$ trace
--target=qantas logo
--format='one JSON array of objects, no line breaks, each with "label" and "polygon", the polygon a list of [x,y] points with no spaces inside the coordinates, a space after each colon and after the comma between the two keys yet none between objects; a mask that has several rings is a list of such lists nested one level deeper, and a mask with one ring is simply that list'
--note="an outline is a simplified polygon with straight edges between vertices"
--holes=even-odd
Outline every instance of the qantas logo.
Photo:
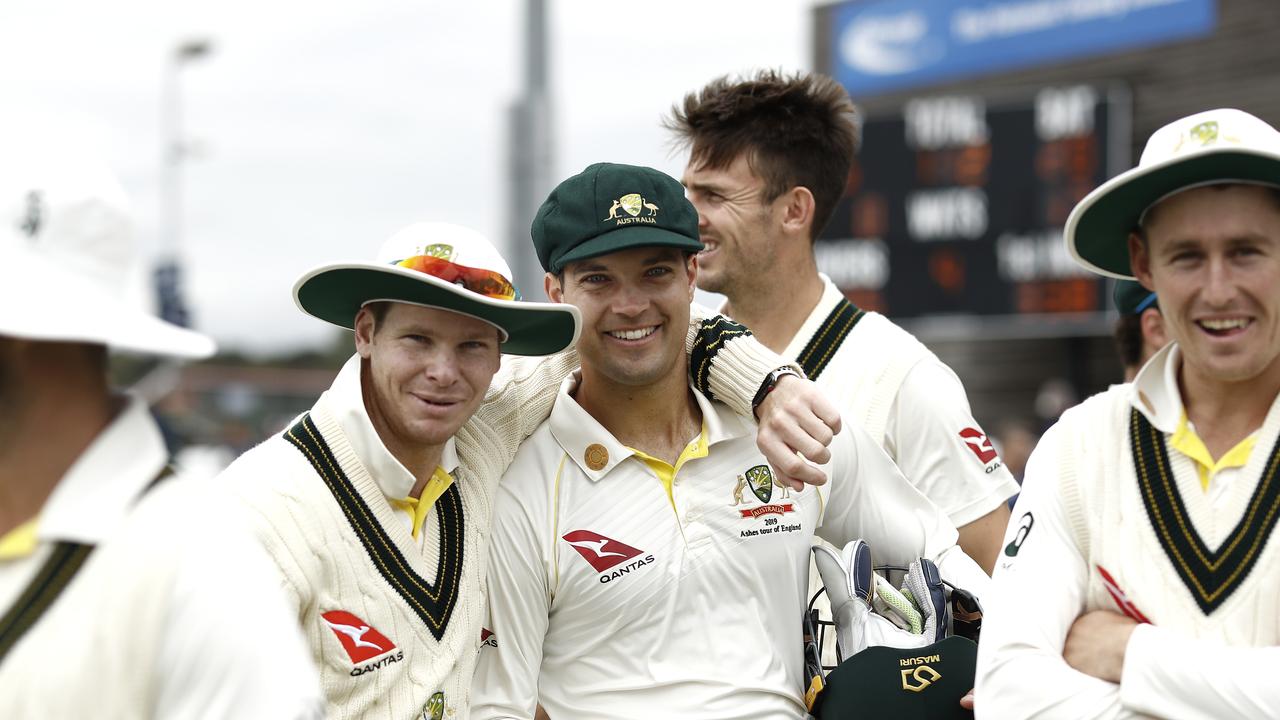
[{"label": "qantas logo", "polygon": [[977,428],[966,428],[958,432],[961,438],[982,464],[987,465],[997,458],[997,454],[987,435]]},{"label": "qantas logo", "polygon": [[333,632],[354,664],[359,664],[395,649],[395,644],[360,618],[346,611],[336,610],[321,614],[322,620]]},{"label": "qantas logo", "polygon": [[564,535],[563,539],[570,545],[598,572],[604,572],[617,565],[641,554],[642,551],[620,542],[587,530],[575,530]]},{"label": "qantas logo", "polygon": [[643,551],[612,539],[587,530],[576,530],[561,536],[600,574],[599,580],[603,585],[654,561],[654,556]]}]

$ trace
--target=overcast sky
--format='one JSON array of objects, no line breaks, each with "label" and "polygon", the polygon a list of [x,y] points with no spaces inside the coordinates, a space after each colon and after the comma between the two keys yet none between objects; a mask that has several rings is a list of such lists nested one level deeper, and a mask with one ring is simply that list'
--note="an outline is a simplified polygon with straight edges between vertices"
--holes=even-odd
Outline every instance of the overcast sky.
[{"label": "overcast sky", "polygon": [[[444,220],[469,225],[502,243],[507,228],[506,121],[522,80],[520,43],[524,3],[518,0],[447,2],[223,0],[203,3],[150,0],[4,0],[0,5],[0,111],[74,115],[90,127],[129,191],[138,217],[140,243],[150,257],[157,250],[160,90],[165,58],[182,37],[208,37],[215,46],[211,57],[189,64],[182,74],[187,133],[199,150],[186,166],[185,258],[187,295],[199,328],[215,336],[224,347],[260,353],[295,349],[329,340],[333,329],[296,311],[289,294],[295,278],[311,266],[339,259],[372,257],[381,241],[403,225],[419,220]],[[812,1],[804,0],[653,0],[631,3],[549,0],[555,181],[599,160],[648,164],[679,176],[684,158],[672,154],[658,120],[677,99],[715,76],[763,67],[809,69]],[[136,294],[150,298],[141,272]]]}]

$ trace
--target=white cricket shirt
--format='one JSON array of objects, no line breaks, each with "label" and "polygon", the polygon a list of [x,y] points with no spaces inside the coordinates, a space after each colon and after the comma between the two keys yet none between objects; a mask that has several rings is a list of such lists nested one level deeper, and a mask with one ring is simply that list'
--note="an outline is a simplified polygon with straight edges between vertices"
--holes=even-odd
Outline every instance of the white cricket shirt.
[{"label": "white cricket shirt", "polygon": [[160,433],[143,402],[132,398],[113,422],[91,443],[62,478],[40,512],[36,527],[37,547],[31,554],[0,562],[0,614],[7,610],[48,558],[56,541],[73,541],[97,546],[72,581],[0,665],[0,706],[5,717],[284,718],[318,717],[322,706],[316,674],[294,617],[288,612],[268,560],[225,497],[211,483],[170,478],[143,496],[168,459]]},{"label": "white cricket shirt", "polygon": [[670,494],[652,470],[573,400],[574,377],[564,383],[549,420],[524,444],[500,485],[490,557],[489,584],[492,639],[482,648],[473,697],[472,718],[532,718],[539,700],[553,718],[795,718],[803,716],[801,632],[810,544],[815,531],[838,545],[861,536],[871,543],[881,561],[904,564],[923,554],[945,564],[944,573],[982,593],[987,577],[955,545],[957,533],[946,517],[905,481],[886,455],[864,434],[849,425],[833,440],[828,484],[798,492],[776,487],[755,442],[755,427],[695,392],[707,444],[707,456],[688,459],[674,476]]},{"label": "white cricket shirt", "polygon": [[[845,297],[829,278],[821,274],[825,289],[818,303],[782,354],[787,358],[808,359],[806,371],[820,362],[824,364],[814,382],[828,392],[845,418],[859,423],[885,450],[915,487],[944,511],[958,528],[985,516],[1018,492],[1018,485],[995,452],[990,441],[973,416],[962,384],[954,372],[907,332],[876,312],[863,312],[847,330],[845,326],[854,316],[831,318]],[[811,342],[818,349],[810,358],[801,358]],[[826,358],[830,345],[840,338],[844,329],[843,339]]]}]

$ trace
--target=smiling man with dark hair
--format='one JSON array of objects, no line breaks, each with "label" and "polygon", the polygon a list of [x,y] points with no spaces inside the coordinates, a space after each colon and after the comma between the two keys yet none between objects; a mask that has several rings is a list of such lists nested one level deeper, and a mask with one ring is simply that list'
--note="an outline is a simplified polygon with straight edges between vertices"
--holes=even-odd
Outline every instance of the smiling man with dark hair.
[{"label": "smiling man with dark hair", "polygon": [[[942,513],[913,488],[869,436],[848,424],[832,439],[830,461],[818,468],[830,482],[796,491],[777,478],[753,441],[756,428],[689,382],[700,375],[697,357],[686,357],[681,344],[697,277],[698,217],[676,180],[648,167],[600,163],[564,181],[553,191],[534,219],[533,240],[544,267],[549,298],[579,310],[584,326],[578,345],[581,367],[562,384],[549,418],[524,444],[498,489],[488,581],[494,644],[481,650],[473,718],[533,718],[538,699],[553,718],[709,717],[730,718],[799,717],[806,708],[801,633],[810,546],[815,532],[841,545],[864,536],[885,562],[907,565],[922,556],[935,560],[945,577],[980,594],[988,578],[955,544],[958,533]],[[621,219],[608,212],[614,200],[636,211]]]}]

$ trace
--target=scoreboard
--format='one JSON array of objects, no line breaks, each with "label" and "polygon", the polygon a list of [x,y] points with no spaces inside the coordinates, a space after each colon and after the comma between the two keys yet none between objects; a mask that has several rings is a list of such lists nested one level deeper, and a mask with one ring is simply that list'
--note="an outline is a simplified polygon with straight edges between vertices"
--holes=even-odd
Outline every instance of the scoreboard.
[{"label": "scoreboard", "polygon": [[1076,85],[1044,88],[1018,96],[999,98],[964,95],[921,97],[907,101],[899,113],[865,118],[859,152],[845,194],[815,245],[819,266],[857,305],[899,318],[926,318],[950,315],[1035,320],[1035,316],[1054,316],[1063,321],[1109,310],[1108,283],[1073,263],[1062,244],[1062,228],[1075,202],[1128,165],[1128,101],[1122,88]]}]

